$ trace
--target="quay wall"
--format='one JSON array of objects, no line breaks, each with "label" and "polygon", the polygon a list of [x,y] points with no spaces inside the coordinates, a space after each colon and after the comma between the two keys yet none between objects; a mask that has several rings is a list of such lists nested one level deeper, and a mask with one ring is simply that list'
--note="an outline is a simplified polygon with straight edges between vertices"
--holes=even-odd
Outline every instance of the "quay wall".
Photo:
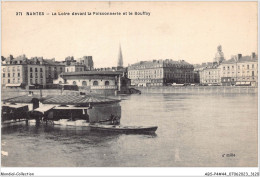
[{"label": "quay wall", "polygon": [[61,91],[60,89],[41,89],[43,90],[35,89],[26,90],[22,89],[2,89],[1,92],[1,100],[7,99],[9,98],[21,96],[30,94],[29,93],[29,91],[32,91],[34,95],[41,95],[42,93],[42,96],[51,95],[79,95],[81,91],[87,94],[92,94],[96,95],[105,96],[115,95],[115,91],[113,90],[94,90],[90,92],[88,91],[81,90],[77,91],[71,90],[65,90]]},{"label": "quay wall", "polygon": [[258,93],[258,87],[245,87],[225,86],[179,86],[175,87],[171,86],[163,86],[161,87],[134,87],[137,89],[141,91],[143,93],[141,94],[158,93],[183,93],[200,94],[204,94],[202,93],[208,94],[212,93],[217,94],[225,93],[236,94],[243,94],[254,93]]},{"label": "quay wall", "polygon": [[[134,87],[142,92],[142,94],[149,93],[194,93],[194,94],[198,93],[202,94],[203,93],[232,93],[236,94],[251,93],[258,93],[258,87],[246,87],[224,86],[179,86],[175,87],[171,86],[164,86],[160,87]],[[83,90],[78,91],[68,90],[64,90],[62,91],[58,89],[42,89],[41,91],[38,89],[27,90],[21,89],[2,89],[1,92],[1,100],[7,99],[10,98],[29,94],[29,90],[33,92],[33,94],[38,95],[42,94],[42,96],[51,95],[78,95],[81,93],[79,92],[84,92]],[[89,94],[94,94],[102,96],[110,96],[115,95],[115,92],[111,90],[97,90],[99,91],[86,92],[84,93]]]}]

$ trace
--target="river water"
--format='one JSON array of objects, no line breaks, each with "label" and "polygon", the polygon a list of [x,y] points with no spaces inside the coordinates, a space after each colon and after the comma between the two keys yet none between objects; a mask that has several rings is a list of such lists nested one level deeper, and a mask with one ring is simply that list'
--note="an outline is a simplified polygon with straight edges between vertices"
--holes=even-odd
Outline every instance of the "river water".
[{"label": "river water", "polygon": [[126,125],[157,125],[158,129],[155,134],[138,135],[124,134],[113,134],[94,132],[87,130],[80,130],[55,126],[48,126],[22,125],[5,128],[2,128],[2,151],[8,152],[8,155],[2,156],[2,166],[13,167],[158,167],[240,167],[244,166],[251,167],[257,166],[257,159],[258,155],[257,144],[257,127],[258,123],[257,112],[257,94],[251,93],[236,94],[228,93],[199,93],[146,93],[139,95],[121,96],[122,117],[121,124]]}]

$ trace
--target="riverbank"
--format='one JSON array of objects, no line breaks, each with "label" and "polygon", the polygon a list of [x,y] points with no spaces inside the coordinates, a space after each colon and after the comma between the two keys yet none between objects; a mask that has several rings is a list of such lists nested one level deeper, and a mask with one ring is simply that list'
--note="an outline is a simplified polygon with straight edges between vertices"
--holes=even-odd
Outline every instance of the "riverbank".
[{"label": "riverbank", "polygon": [[[250,87],[222,86],[174,86],[176,87],[170,86],[162,86],[160,87],[132,87],[134,88],[141,91],[142,94],[151,93],[192,93],[196,94],[209,93],[226,93],[243,94],[254,93],[258,93],[258,87]],[[64,90],[62,91],[58,89],[41,89],[43,90],[35,89],[30,90],[16,89],[2,89],[1,92],[1,98],[2,100],[10,98],[24,95],[29,94],[29,91],[31,91],[36,95],[40,95],[44,96],[51,95],[79,95],[81,91],[68,90]],[[110,95],[104,94],[102,94],[90,93],[96,95],[104,96],[108,97]]]},{"label": "riverbank", "polygon": [[239,94],[258,93],[258,87],[246,87],[226,86],[174,86],[176,87],[170,86],[163,86],[161,87],[134,87],[137,89],[141,91],[143,93],[141,94],[150,93],[192,93],[196,94],[209,93],[224,93]]}]

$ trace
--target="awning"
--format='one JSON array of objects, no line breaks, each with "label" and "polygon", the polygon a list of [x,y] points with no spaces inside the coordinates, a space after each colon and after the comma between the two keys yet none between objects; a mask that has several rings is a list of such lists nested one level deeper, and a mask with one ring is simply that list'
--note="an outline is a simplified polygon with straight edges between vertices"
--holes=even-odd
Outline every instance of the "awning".
[{"label": "awning", "polygon": [[59,110],[76,110],[89,109],[89,107],[76,107],[72,105],[68,105],[64,106],[57,106],[54,108],[52,109]]},{"label": "awning", "polygon": [[26,104],[4,104],[1,106],[6,106],[12,108],[17,108],[15,109],[20,108],[28,106],[27,107],[29,106]]},{"label": "awning", "polygon": [[21,85],[21,83],[17,84],[7,84],[4,86],[9,87],[20,87]]},{"label": "awning", "polygon": [[32,111],[35,112],[39,112],[43,114],[48,111],[54,108],[56,106],[50,105],[46,105],[42,106]]}]

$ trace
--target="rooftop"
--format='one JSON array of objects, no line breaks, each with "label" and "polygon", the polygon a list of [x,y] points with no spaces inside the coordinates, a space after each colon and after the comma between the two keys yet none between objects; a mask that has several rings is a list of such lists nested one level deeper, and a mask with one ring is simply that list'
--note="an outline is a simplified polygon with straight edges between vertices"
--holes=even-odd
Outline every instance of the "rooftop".
[{"label": "rooftop", "polygon": [[80,72],[66,72],[61,74],[62,76],[77,75],[121,75],[122,73],[122,71],[84,71]]},{"label": "rooftop", "polygon": [[35,98],[41,101],[51,98],[52,96],[41,97],[40,95],[31,95],[33,96],[26,95],[22,95],[24,96],[20,96],[7,99],[3,100],[4,102],[15,103],[32,103],[32,100]]},{"label": "rooftop", "polygon": [[120,100],[112,99],[98,96],[88,95],[81,95],[77,96],[69,95],[59,95],[43,101],[43,104],[51,104],[72,105],[83,105],[87,106],[90,104],[96,104],[113,103],[120,102]]},{"label": "rooftop", "polygon": [[176,61],[171,59],[167,59],[163,60],[162,59],[158,60],[144,61],[141,61],[137,63],[135,63],[129,66],[147,65],[160,64],[165,64],[163,63],[168,64],[178,64],[187,65],[191,65],[191,64],[183,60],[180,60]]},{"label": "rooftop", "polygon": [[[258,56],[256,55],[253,59],[252,56],[242,56],[238,61],[238,63],[248,62],[252,61],[250,62],[257,62],[258,60]],[[236,59],[234,58],[232,58],[228,60],[222,62],[222,64],[229,64],[237,62],[236,61]]]},{"label": "rooftop", "polygon": [[3,100],[3,102],[14,103],[32,103],[33,101],[33,99],[37,99],[43,103],[44,104],[51,104],[70,105],[83,105],[87,106],[90,104],[96,104],[113,103],[120,102],[120,100],[107,98],[99,96],[89,95],[80,95],[76,96],[72,95],[49,95],[45,97],[40,97],[40,95],[32,95],[34,96],[22,95],[24,96],[20,96]]}]

